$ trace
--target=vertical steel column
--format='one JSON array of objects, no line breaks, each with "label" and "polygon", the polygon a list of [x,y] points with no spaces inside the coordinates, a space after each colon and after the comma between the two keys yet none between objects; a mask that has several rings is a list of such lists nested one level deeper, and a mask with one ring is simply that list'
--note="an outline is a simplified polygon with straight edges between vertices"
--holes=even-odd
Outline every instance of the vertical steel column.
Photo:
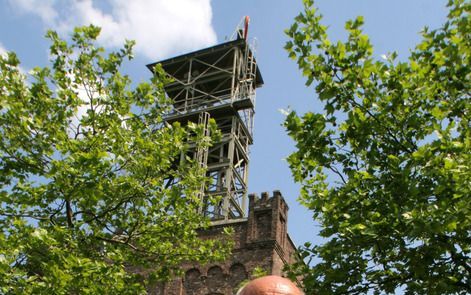
[{"label": "vertical steel column", "polygon": [[235,99],[235,95],[237,90],[236,87],[235,83],[236,81],[236,74],[237,74],[236,70],[238,66],[237,59],[238,61],[239,50],[236,48],[234,48],[234,54],[232,71],[231,90],[231,101],[233,102]]},{"label": "vertical steel column", "polygon": [[[199,168],[207,169],[208,153],[208,147],[203,147],[199,146],[198,148],[197,146],[196,156],[196,160],[198,164]],[[210,136],[210,133],[208,125],[209,124],[210,114],[206,112],[203,112],[199,114],[199,116],[198,123],[204,126],[204,136]],[[198,193],[198,197],[200,201],[200,203],[199,212],[202,213],[204,205],[204,183],[202,183],[201,186],[200,192]]]}]

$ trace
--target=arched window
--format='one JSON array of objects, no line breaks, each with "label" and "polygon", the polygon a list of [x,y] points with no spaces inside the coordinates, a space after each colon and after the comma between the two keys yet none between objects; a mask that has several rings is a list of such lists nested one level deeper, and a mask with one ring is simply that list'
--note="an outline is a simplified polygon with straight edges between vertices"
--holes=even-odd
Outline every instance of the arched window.
[{"label": "arched window", "polygon": [[218,290],[216,289],[223,288],[225,284],[225,280],[223,271],[221,267],[217,266],[213,266],[208,270],[207,277],[207,285],[210,291],[214,292]]},{"label": "arched window", "polygon": [[197,294],[199,294],[197,292],[202,286],[201,274],[199,270],[195,268],[189,270],[185,273],[184,286],[186,290],[186,294],[190,295]]}]

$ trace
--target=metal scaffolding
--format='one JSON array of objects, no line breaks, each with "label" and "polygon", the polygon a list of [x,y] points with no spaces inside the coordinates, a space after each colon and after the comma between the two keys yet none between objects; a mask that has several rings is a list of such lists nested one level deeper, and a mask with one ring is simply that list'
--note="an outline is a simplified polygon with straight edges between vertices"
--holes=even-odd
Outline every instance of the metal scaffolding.
[{"label": "metal scaffolding", "polygon": [[[247,189],[249,154],[249,146],[253,141],[253,122],[255,102],[255,89],[264,84],[252,50],[241,33],[239,33],[237,39],[208,48],[169,59],[148,65],[151,70],[159,63],[171,79],[170,83],[164,86],[166,93],[173,101],[172,109],[165,115],[165,120],[170,123],[177,121],[184,125],[190,122],[198,122],[206,125],[210,117],[214,119],[222,134],[221,140],[206,150],[199,150],[195,152],[195,157],[201,166],[207,168],[207,174],[212,180],[210,186],[205,188],[202,194],[204,205],[201,212],[214,220],[226,221],[232,219],[245,218],[247,209]],[[207,196],[221,196],[221,202],[217,204],[209,204]]]}]

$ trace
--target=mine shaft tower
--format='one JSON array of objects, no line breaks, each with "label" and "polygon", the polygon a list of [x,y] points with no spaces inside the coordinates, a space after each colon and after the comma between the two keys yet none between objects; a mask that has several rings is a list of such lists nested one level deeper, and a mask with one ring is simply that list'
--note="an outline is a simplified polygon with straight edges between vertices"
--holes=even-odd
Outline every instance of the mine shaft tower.
[{"label": "mine shaft tower", "polygon": [[[191,122],[207,124],[210,117],[215,120],[222,135],[220,142],[216,143],[207,150],[198,150],[194,156],[200,165],[207,168],[207,174],[212,180],[211,185],[205,188],[202,194],[205,205],[201,209],[202,213],[210,218],[215,222],[226,222],[232,219],[245,218],[247,209],[247,188],[249,157],[249,147],[253,142],[253,125],[255,101],[255,90],[264,83],[254,56],[253,49],[247,42],[248,20],[246,16],[244,24],[237,29],[233,40],[218,45],[147,65],[151,72],[156,64],[160,64],[172,81],[165,86],[166,95],[174,101],[172,107],[164,119],[167,123],[180,122],[183,126]],[[222,196],[220,204],[210,205],[208,201],[208,196]]]}]

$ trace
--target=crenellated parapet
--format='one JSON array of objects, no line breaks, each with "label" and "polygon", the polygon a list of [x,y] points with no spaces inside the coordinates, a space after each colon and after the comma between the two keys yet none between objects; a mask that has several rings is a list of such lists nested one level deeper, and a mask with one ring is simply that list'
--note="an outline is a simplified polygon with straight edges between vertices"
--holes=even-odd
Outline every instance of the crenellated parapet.
[{"label": "crenellated parapet", "polygon": [[210,294],[234,294],[243,280],[252,279],[253,272],[256,268],[263,269],[267,274],[282,275],[284,265],[292,262],[295,248],[287,232],[287,220],[289,207],[280,191],[276,190],[270,195],[267,191],[260,194],[249,194],[249,200],[248,213],[246,218],[235,220],[229,223],[218,223],[200,233],[201,238],[219,238],[226,227],[231,227],[234,233],[232,237],[234,248],[231,257],[224,262],[205,265],[201,265],[189,263],[184,266],[185,276],[177,279],[170,284],[153,289],[154,294],[176,295],[185,294],[201,295]]}]

